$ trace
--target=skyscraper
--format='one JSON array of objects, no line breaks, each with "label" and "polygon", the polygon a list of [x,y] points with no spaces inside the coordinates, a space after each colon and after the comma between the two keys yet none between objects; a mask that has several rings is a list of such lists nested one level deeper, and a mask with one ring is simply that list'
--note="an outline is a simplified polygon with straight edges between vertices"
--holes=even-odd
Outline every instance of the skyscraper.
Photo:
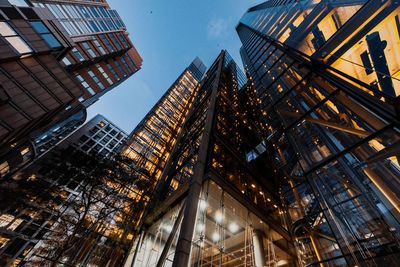
[{"label": "skyscraper", "polygon": [[128,36],[125,25],[119,16],[116,10],[111,9],[106,1],[79,1],[79,3],[71,1],[59,2],[61,1],[49,1],[31,0],[33,6],[42,12],[50,13],[54,16],[51,21],[61,24],[63,28],[74,43],[74,47],[59,59],[65,67],[76,79],[84,90],[80,100],[86,107],[98,100],[100,96],[110,90],[140,69],[142,60]]},{"label": "skyscraper", "polygon": [[198,89],[197,87],[205,72],[206,68],[200,59],[196,58],[182,73],[132,132],[128,138],[126,147],[121,153],[134,161],[137,169],[142,171],[144,176],[157,181],[160,177],[162,172],[176,142],[178,134],[182,131],[183,124],[190,108],[193,102],[194,97]]},{"label": "skyscraper", "polygon": [[241,55],[257,91],[267,127],[267,136],[270,161],[278,175],[281,197],[289,215],[288,224],[296,245],[301,265],[340,266],[374,266],[395,265],[399,258],[400,200],[399,127],[397,72],[396,56],[400,51],[396,43],[399,37],[398,24],[398,4],[390,1],[348,1],[337,3],[308,1],[302,2],[268,1],[250,9],[243,17],[237,28],[242,44]]},{"label": "skyscraper", "polygon": [[156,192],[152,201],[156,203],[146,216],[142,233],[133,249],[131,258],[125,266],[198,266],[261,266],[272,263],[279,263],[279,266],[293,266],[296,261],[296,254],[286,222],[286,216],[276,186],[275,174],[271,166],[266,165],[264,161],[253,161],[255,155],[266,151],[266,144],[261,135],[265,127],[259,120],[260,113],[258,107],[259,103],[251,83],[247,83],[244,75],[226,51],[222,51],[207,72],[197,92],[177,142],[171,153],[163,171]]},{"label": "skyscraper", "polygon": [[[183,72],[149,113],[131,134],[128,140],[125,133],[101,115],[95,117],[60,143],[47,145],[47,138],[37,144],[37,149],[43,147],[47,152],[32,164],[0,184],[0,226],[4,231],[0,233],[0,266],[22,265],[42,266],[63,264],[66,265],[121,266],[124,260],[128,257],[133,239],[137,234],[137,227],[157,184],[158,174],[170,152],[182,127],[200,80],[206,69],[200,59],[196,58]],[[125,144],[122,156],[115,154]]]},{"label": "skyscraper", "polygon": [[95,102],[102,96],[140,69],[142,60],[129,38],[124,24],[116,11],[111,9],[106,1],[63,1],[10,1],[1,1],[0,32],[0,40],[2,47],[0,77],[1,84],[0,89],[0,166],[2,176],[11,173],[35,158],[40,152],[34,147],[38,137],[51,136],[59,138],[52,130],[62,128],[68,132],[67,125],[73,129],[81,125],[84,120],[74,120],[75,126],[71,122],[73,117],[83,113],[83,110]]}]

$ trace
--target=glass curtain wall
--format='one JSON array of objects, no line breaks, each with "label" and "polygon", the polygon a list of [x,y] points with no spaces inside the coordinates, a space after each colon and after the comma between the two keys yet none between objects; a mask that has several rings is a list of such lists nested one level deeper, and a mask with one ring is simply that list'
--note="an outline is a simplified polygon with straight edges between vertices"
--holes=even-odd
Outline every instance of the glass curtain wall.
[{"label": "glass curtain wall", "polygon": [[[385,264],[395,263],[399,256],[399,189],[400,175],[398,149],[400,133],[394,107],[387,98],[383,99],[365,87],[361,90],[354,85],[355,79],[351,83],[340,78],[333,69],[326,70],[326,66],[307,57],[303,54],[241,23],[237,29],[243,44],[242,54],[247,68],[254,80],[267,128],[265,135],[272,153],[270,159],[280,176],[282,194],[291,220],[291,233],[295,237],[302,265],[317,264],[331,266],[381,266]],[[259,47],[266,47],[261,53]]]}]

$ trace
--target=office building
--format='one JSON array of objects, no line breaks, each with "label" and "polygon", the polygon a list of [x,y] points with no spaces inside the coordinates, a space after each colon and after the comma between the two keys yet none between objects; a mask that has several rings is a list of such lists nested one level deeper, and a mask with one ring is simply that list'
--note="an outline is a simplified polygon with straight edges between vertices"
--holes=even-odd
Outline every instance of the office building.
[{"label": "office building", "polygon": [[[19,172],[5,183],[0,184],[0,201],[5,205],[0,205],[1,214],[0,219],[1,226],[4,230],[0,235],[0,265],[5,266],[46,266],[54,264],[92,266],[121,266],[128,256],[132,241],[137,234],[136,229],[154,189],[155,182],[149,175],[155,175],[159,170],[154,166],[161,164],[170,151],[168,147],[162,152],[162,147],[168,144],[172,146],[186,116],[199,82],[205,71],[203,64],[197,57],[167,91],[145,118],[130,135],[128,140],[124,132],[101,115],[95,117],[61,142],[48,145],[53,149],[47,149],[46,137],[42,142],[37,144],[38,149],[44,145],[46,152],[41,157],[28,167]],[[115,154],[125,143],[124,156]],[[56,133],[63,129],[54,129]],[[32,198],[35,204],[30,205]],[[138,147],[144,147],[139,152]]]},{"label": "office building", "polygon": [[[1,0],[0,5],[0,43],[1,47],[0,64],[0,176],[11,174],[33,160],[42,153],[43,147],[36,149],[35,144],[42,142],[41,138],[46,136],[46,145],[57,143],[64,134],[64,130],[70,132],[81,124],[72,125],[71,121],[80,114],[89,106],[140,69],[142,60],[129,38],[124,24],[116,11],[110,8],[106,1],[63,1],[55,1]],[[56,132],[63,129],[58,136]],[[48,140],[51,135],[54,140]],[[65,127],[71,126],[71,130]]]},{"label": "office building", "polygon": [[77,2],[71,1],[46,1],[32,0],[31,2],[34,7],[44,13],[49,13],[54,17],[52,21],[61,24],[67,35],[71,38],[74,43],[74,47],[64,55],[60,59],[65,68],[72,74],[81,85],[83,89],[83,94],[79,100],[87,107],[98,100],[100,96],[113,88],[139,70],[141,66],[142,60],[128,36],[127,30],[116,10],[111,9],[106,1],[81,1]]},{"label": "office building", "polygon": [[397,44],[399,39],[398,20],[398,3],[387,1],[347,1],[341,2],[319,1],[267,1],[248,10],[237,27],[237,31],[242,42],[241,56],[260,100],[267,130],[265,134],[269,150],[269,158],[278,176],[280,194],[285,210],[289,214],[287,222],[296,247],[300,265],[339,266],[375,266],[396,265],[399,259],[400,195],[398,86],[396,57],[400,51]]},{"label": "office building", "polygon": [[145,176],[156,181],[160,178],[162,172],[176,142],[178,134],[182,131],[183,124],[193,101],[195,95],[198,89],[197,87],[205,72],[206,68],[200,59],[196,58],[182,73],[132,132],[128,138],[126,147],[122,150],[122,154],[133,161],[137,169],[141,171]]},{"label": "office building", "polygon": [[273,264],[281,266],[294,266],[296,259],[296,253],[286,221],[286,214],[276,187],[276,181],[273,167],[266,164],[265,160],[257,161],[249,160],[268,149],[262,135],[266,126],[260,123],[260,113],[254,87],[246,82],[246,77],[226,51],[222,51],[207,72],[199,87],[188,115],[179,134],[162,174],[143,225],[143,231],[132,248],[131,257],[124,266],[188,266],[263,266]]},{"label": "office building", "polygon": [[75,132],[63,141],[60,145],[60,147],[65,147],[72,146],[83,152],[91,154],[96,154],[100,155],[104,157],[108,157],[113,155],[119,152],[120,148],[124,145],[128,135],[116,125],[109,121],[108,119],[101,115],[97,115],[94,117]]},{"label": "office building", "polygon": [[[1,14],[0,19],[0,44],[1,48],[0,61],[0,141],[0,154],[9,160],[1,162],[2,175],[31,159],[35,155],[32,145],[26,137],[43,128],[79,98],[82,93],[74,79],[56,59],[62,55],[64,50],[71,49],[74,43],[66,36],[59,35],[57,27],[51,24],[45,25],[47,17],[42,17],[30,7],[16,7],[5,1],[0,1]],[[40,27],[47,29],[46,38],[59,41],[49,44],[35,28]]]}]

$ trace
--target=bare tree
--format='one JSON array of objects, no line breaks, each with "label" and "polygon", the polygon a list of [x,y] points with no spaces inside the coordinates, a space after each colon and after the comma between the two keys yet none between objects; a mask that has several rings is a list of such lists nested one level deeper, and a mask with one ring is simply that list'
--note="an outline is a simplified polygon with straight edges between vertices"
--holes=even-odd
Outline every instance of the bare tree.
[{"label": "bare tree", "polygon": [[[142,202],[145,197],[149,183],[136,169],[130,160],[119,156],[111,158],[104,158],[94,155],[89,155],[71,148],[55,152],[40,163],[41,168],[31,173],[27,173],[15,180],[11,181],[7,186],[19,194],[12,195],[8,194],[3,197],[8,203],[0,204],[1,210],[6,212],[9,207],[17,208],[22,211],[30,209],[40,213],[46,214],[46,225],[39,233],[25,238],[35,244],[27,256],[26,266],[84,266],[90,263],[99,266],[119,266],[127,253],[136,231],[135,227],[141,215],[143,208]],[[15,197],[26,194],[23,198]],[[17,236],[22,234],[14,232]]]}]

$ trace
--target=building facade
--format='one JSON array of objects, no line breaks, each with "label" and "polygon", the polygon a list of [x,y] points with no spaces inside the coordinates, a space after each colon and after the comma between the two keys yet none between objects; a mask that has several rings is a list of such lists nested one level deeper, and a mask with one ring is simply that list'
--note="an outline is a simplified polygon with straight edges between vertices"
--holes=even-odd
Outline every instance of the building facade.
[{"label": "building facade", "polygon": [[[186,116],[199,82],[203,75],[205,67],[197,57],[181,75],[128,138],[124,132],[101,115],[95,117],[61,142],[54,144],[48,142],[54,139],[43,136],[35,146],[46,151],[39,159],[0,185],[0,231],[0,266],[46,266],[57,265],[76,266],[121,266],[128,256],[132,241],[137,234],[136,229],[156,185],[158,169],[170,152],[168,144],[172,146]],[[55,127],[54,131],[56,136],[69,133]],[[122,157],[115,153],[125,144]],[[30,206],[32,198],[35,204]],[[73,119],[70,124],[76,125]],[[165,153],[161,150],[165,145]]]},{"label": "building facade", "polygon": [[182,73],[132,132],[128,138],[126,146],[122,151],[123,155],[131,159],[134,163],[137,169],[142,171],[143,175],[155,181],[160,179],[162,172],[176,142],[178,134],[182,131],[184,121],[192,104],[194,96],[198,89],[197,87],[205,72],[206,68],[200,59],[196,58]]},{"label": "building facade", "polygon": [[125,25],[119,16],[116,10],[111,9],[106,1],[66,1],[62,2],[58,1],[42,1],[34,0],[30,2],[34,8],[53,15],[55,21],[61,24],[67,35],[71,38],[74,43],[74,47],[59,60],[81,85],[83,92],[80,101],[87,107],[99,99],[103,94],[112,89],[140,69],[142,61],[140,56],[129,38]]},{"label": "building facade", "polygon": [[[1,46],[0,67],[1,100],[0,109],[0,154],[9,160],[2,163],[2,174],[17,167],[34,156],[34,148],[26,137],[38,130],[43,128],[79,98],[82,93],[77,83],[57,60],[57,57],[62,56],[65,51],[72,48],[73,42],[66,36],[60,34],[57,25],[47,23],[49,18],[29,7],[14,7],[7,1],[0,1],[1,14],[0,21],[1,26],[0,39]],[[35,28],[40,27],[47,29],[46,38],[59,41],[50,45]]]},{"label": "building facade", "polygon": [[142,60],[129,38],[124,24],[116,11],[111,9],[106,1],[28,1],[0,0],[1,46],[0,128],[0,164],[3,176],[16,170],[38,156],[33,139],[40,142],[40,137],[53,135],[55,139],[47,143],[56,142],[59,137],[49,130],[65,127],[72,118],[95,102],[103,95],[125,80],[140,69]]},{"label": "building facade", "polygon": [[[272,166],[266,165],[265,159],[260,154],[267,149],[262,134],[266,127],[259,120],[261,113],[254,88],[227,52],[223,50],[207,72],[199,87],[181,132],[163,171],[155,193],[148,213],[144,220],[142,232],[133,248],[131,257],[124,266],[263,266],[267,265],[288,266],[296,266],[296,253],[287,224],[285,211],[281,203]],[[263,160],[254,162],[254,155]]]},{"label": "building facade", "polygon": [[85,153],[97,154],[104,157],[108,157],[117,154],[125,143],[128,135],[116,125],[109,121],[108,119],[101,115],[97,115],[89,121],[67,138],[60,144],[60,147],[65,147],[72,146]]},{"label": "building facade", "polygon": [[241,52],[245,67],[260,99],[264,122],[267,126],[266,137],[270,160],[280,180],[279,188],[284,206],[289,215],[288,220],[290,232],[295,241],[300,265],[341,266],[373,266],[396,265],[400,257],[399,252],[400,187],[398,98],[396,57],[400,51],[398,47],[398,3],[387,1],[347,1],[343,2],[325,1],[268,1],[248,10],[236,28],[243,45]]}]

